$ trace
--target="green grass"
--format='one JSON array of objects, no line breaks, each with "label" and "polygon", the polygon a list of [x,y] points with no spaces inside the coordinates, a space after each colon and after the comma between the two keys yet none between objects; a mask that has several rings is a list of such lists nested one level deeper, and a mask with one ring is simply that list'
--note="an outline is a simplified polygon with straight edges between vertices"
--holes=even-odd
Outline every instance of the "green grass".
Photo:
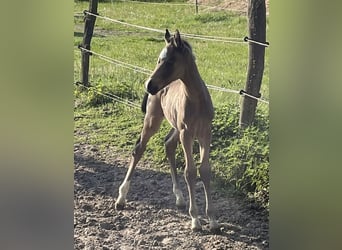
[{"label": "green grass", "polygon": [[[238,124],[240,97],[234,94],[210,90],[215,108],[216,116],[214,121],[213,138],[211,160],[214,170],[216,183],[222,186],[232,186],[237,190],[252,197],[265,205],[268,199],[268,171],[269,163],[268,156],[269,152],[268,141],[268,107],[262,103],[258,104],[256,120],[255,125],[243,132],[239,130]],[[130,23],[163,30],[167,28],[172,31],[178,29],[184,33],[243,38],[247,33],[247,17],[224,11],[194,13],[194,6],[184,6],[156,5],[116,2],[99,3],[98,12],[102,15]],[[104,149],[108,146],[114,147],[116,152],[122,157],[129,157],[141,130],[143,115],[139,109],[131,108],[118,103],[112,103],[110,99],[99,95],[94,91],[84,91],[75,86],[75,126],[81,133],[75,136],[75,142],[85,142],[97,145],[100,149]],[[97,19],[91,49],[106,56],[151,70],[153,70],[158,56],[164,45],[163,34],[133,28]],[[234,44],[188,39],[193,48],[201,75],[207,84],[239,90],[244,89],[248,59],[248,47],[244,44]],[[136,103],[140,105],[145,90],[143,84],[147,76],[109,63],[92,56],[89,77],[91,82],[99,91],[111,93]],[[163,139],[169,129],[169,125],[164,121],[160,132],[149,142],[146,154],[143,159],[152,162],[157,169],[166,170],[167,166],[163,145]],[[266,49],[265,71],[261,88],[262,96],[267,99],[269,93],[268,62],[268,50]],[[82,17],[75,17],[75,37],[74,41],[75,47],[82,42],[83,21]],[[74,59],[74,74],[75,82],[80,80],[80,52],[75,48]],[[75,13],[79,13],[88,8],[88,2],[75,2]],[[183,163],[182,155],[179,149],[178,154],[178,160]]]}]

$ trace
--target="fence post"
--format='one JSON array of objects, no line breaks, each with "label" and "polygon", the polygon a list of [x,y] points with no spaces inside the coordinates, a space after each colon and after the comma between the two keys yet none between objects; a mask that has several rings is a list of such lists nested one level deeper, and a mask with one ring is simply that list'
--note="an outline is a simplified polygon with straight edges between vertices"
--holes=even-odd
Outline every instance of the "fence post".
[{"label": "fence post", "polygon": [[[252,43],[249,43],[249,60],[248,65],[247,78],[245,86],[245,92],[251,95],[258,97],[261,95],[259,93],[263,75],[264,67],[265,48],[264,46]],[[249,0],[248,5],[248,15],[249,37],[250,39],[266,43],[266,9],[265,0]],[[257,103],[257,100],[250,98],[246,96],[242,96],[242,100],[239,124],[242,129],[252,124],[254,120]]]},{"label": "fence post", "polygon": [[[84,29],[83,40],[81,46],[82,47],[86,49],[91,50],[90,45],[93,34],[94,27],[96,19],[96,17],[85,13],[85,24]],[[89,59],[90,53],[87,52],[82,50],[81,55],[82,55],[81,64],[81,81],[83,85],[88,86],[89,86]],[[98,0],[89,0],[89,10],[87,10],[91,13],[97,14]]]}]

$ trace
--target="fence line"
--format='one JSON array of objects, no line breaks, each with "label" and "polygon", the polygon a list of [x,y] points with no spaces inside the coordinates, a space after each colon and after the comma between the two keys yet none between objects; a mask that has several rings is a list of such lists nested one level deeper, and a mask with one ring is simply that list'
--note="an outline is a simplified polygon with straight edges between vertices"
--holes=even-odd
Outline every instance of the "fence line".
[{"label": "fence line", "polygon": [[267,42],[264,43],[256,41],[251,39],[246,36],[244,39],[244,41],[257,44],[265,47],[269,47],[269,43]]},{"label": "fence line", "polygon": [[[227,43],[246,44],[246,42],[241,38],[237,38],[221,37],[217,36],[201,35],[183,33],[181,34],[185,37],[202,40],[211,41],[223,42]],[[166,30],[162,30],[143,26],[129,23],[103,16],[96,14],[90,12],[85,10],[84,13],[85,14],[91,15],[101,19],[120,24],[132,27],[146,30],[160,33],[164,34]]]},{"label": "fence line", "polygon": [[[137,66],[117,60],[98,53],[91,50],[86,49],[80,46],[78,46],[79,49],[85,51],[89,53],[97,56],[101,59],[105,61],[122,67],[127,68],[146,75],[150,75],[153,71]],[[239,94],[243,96],[247,96],[256,100],[260,101],[264,103],[269,104],[269,101],[267,101],[258,97],[256,97],[245,92],[246,91],[239,90],[241,91],[226,88],[213,85],[206,84],[209,90],[210,89],[223,92]]]},{"label": "fence line", "polygon": [[227,40],[238,41],[242,43],[244,41],[240,41],[244,39],[239,38],[225,37],[224,37],[208,35],[200,35],[192,34],[182,33],[183,36],[190,36],[196,38],[205,38],[223,40]]},{"label": "fence line", "polygon": [[241,92],[236,90],[230,89],[228,89],[226,88],[213,85],[206,84],[206,86],[210,89],[224,92],[233,93],[239,94]]},{"label": "fence line", "polygon": [[259,98],[249,94],[242,90],[240,90],[239,94],[243,96],[246,96],[256,100],[260,101],[264,103],[269,104],[269,101]]},{"label": "fence line", "polygon": [[95,55],[108,62],[111,63],[122,66],[123,67],[134,70],[134,71],[139,72],[144,74],[149,75],[153,72],[152,71],[138,66],[123,62],[106,56],[98,53],[91,50],[86,49],[80,46],[78,46],[79,49],[87,52],[91,54]]},{"label": "fence line", "polygon": [[137,104],[133,102],[126,99],[120,97],[111,93],[102,93],[102,92],[95,89],[94,87],[90,86],[86,86],[80,82],[76,82],[75,84],[79,86],[81,86],[89,90],[91,90],[114,101],[114,100],[122,104],[124,104],[131,107],[140,109],[141,108],[140,105]]},{"label": "fence line", "polygon": [[91,15],[96,17],[102,19],[116,23],[118,23],[124,25],[147,30],[161,33],[165,33],[165,31],[157,29],[146,27],[138,25],[128,23],[114,19],[108,17],[97,15],[99,14],[90,13],[90,12],[85,10],[84,13],[85,14]]},{"label": "fence line", "polygon": [[[224,37],[207,35],[200,35],[194,34],[182,33],[182,36],[194,39],[196,39],[208,41],[212,41],[229,43],[242,44],[247,44],[246,42],[254,43],[260,45],[267,47],[269,47],[269,43],[267,42],[263,43],[258,41],[253,40],[247,37],[241,38]],[[128,26],[132,27],[146,30],[155,32],[162,33],[164,34],[164,30],[157,29],[139,25],[129,23],[114,19],[104,16],[98,15],[100,14],[95,14],[85,10],[84,13],[90,15],[107,20],[108,21]]]},{"label": "fence line", "polygon": [[[138,1],[122,0],[118,1],[121,2],[133,3],[144,4],[159,5],[163,5],[180,6],[194,6],[194,3],[179,3],[163,2],[152,2]],[[212,7],[213,6],[205,5],[198,3],[198,6],[208,7]]]},{"label": "fence line", "polygon": [[[137,1],[123,0],[119,0],[119,2],[124,2],[133,3],[144,4],[157,5],[161,5],[178,6],[187,6],[192,7],[190,6],[195,6],[195,2],[191,3],[181,3],[163,2],[155,2]],[[212,8],[216,8],[223,9],[223,8],[219,6],[203,4],[198,2],[197,5],[199,7],[207,8],[203,10],[206,10]],[[233,11],[242,12],[237,10],[231,9],[228,10]]]}]

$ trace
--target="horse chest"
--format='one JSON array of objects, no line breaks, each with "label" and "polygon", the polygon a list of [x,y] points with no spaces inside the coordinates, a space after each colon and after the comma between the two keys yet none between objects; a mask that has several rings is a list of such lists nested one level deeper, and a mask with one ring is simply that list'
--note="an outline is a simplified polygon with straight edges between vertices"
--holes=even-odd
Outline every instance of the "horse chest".
[{"label": "horse chest", "polygon": [[211,109],[212,105],[211,102],[207,103],[210,98],[201,97],[201,95],[188,97],[189,95],[184,87],[184,85],[181,80],[177,80],[165,88],[160,91],[160,100],[163,111],[165,117],[171,125],[179,130],[185,128],[191,128],[195,129],[197,126],[201,126],[203,122],[207,123],[212,118]]},{"label": "horse chest", "polygon": [[205,112],[203,114],[197,105],[195,105],[188,100],[184,100],[180,98],[176,98],[170,99],[166,98],[161,100],[161,104],[165,117],[171,125],[179,130],[181,129],[193,127],[197,125],[206,117],[205,110],[201,110]]}]

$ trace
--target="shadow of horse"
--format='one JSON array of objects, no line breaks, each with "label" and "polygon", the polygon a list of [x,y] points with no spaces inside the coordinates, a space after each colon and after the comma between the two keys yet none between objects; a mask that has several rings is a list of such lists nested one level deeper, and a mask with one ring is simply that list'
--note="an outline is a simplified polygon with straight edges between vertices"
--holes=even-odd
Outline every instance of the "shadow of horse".
[{"label": "shadow of horse", "polygon": [[[116,224],[109,227],[115,233],[132,226],[132,220],[150,220],[151,226],[155,220],[161,220],[162,217],[168,216],[174,217],[173,220],[177,220],[176,228],[181,228],[179,224],[186,221],[190,218],[186,210],[179,211],[175,204],[175,198],[172,192],[172,182],[169,174],[149,169],[137,168],[134,174],[130,191],[127,197],[129,201],[126,205],[126,209],[121,211],[115,210],[113,197],[117,197],[118,193],[118,188],[126,173],[126,169],[127,162],[115,160],[111,163],[96,159],[96,157],[75,153],[74,158],[75,171],[74,174],[74,185],[75,213],[76,218],[85,211],[94,215],[94,222],[97,216],[102,214],[111,221],[120,222],[118,227]],[[268,232],[262,231],[266,218],[261,218],[260,222],[256,221],[257,224],[251,225],[251,221],[255,219],[252,211],[243,207],[243,204],[232,197],[228,197],[217,190],[213,195],[213,200],[218,206],[218,218],[221,222],[221,234],[216,236],[223,240],[242,242],[251,246],[257,246],[265,250],[264,241],[268,242]],[[205,201],[200,201],[204,194],[201,182],[198,181],[196,185],[196,197],[199,207],[199,214],[201,222],[206,225],[204,206],[205,208]],[[194,235],[193,238],[199,235],[206,236],[212,235],[207,225],[206,229],[192,234],[188,230],[184,230],[184,234]],[[163,213],[160,217],[142,218],[139,213],[146,212],[157,214],[161,211]],[[180,178],[179,182],[182,189],[186,191],[186,185],[184,178]],[[89,200],[81,206],[76,205],[85,197]],[[254,227],[260,228],[258,232],[255,232]],[[81,227],[87,227],[86,223],[83,225],[78,225]],[[185,200],[188,200],[188,196],[184,196]],[[160,230],[155,229],[157,233]],[[263,229],[268,230],[268,227]]]}]

